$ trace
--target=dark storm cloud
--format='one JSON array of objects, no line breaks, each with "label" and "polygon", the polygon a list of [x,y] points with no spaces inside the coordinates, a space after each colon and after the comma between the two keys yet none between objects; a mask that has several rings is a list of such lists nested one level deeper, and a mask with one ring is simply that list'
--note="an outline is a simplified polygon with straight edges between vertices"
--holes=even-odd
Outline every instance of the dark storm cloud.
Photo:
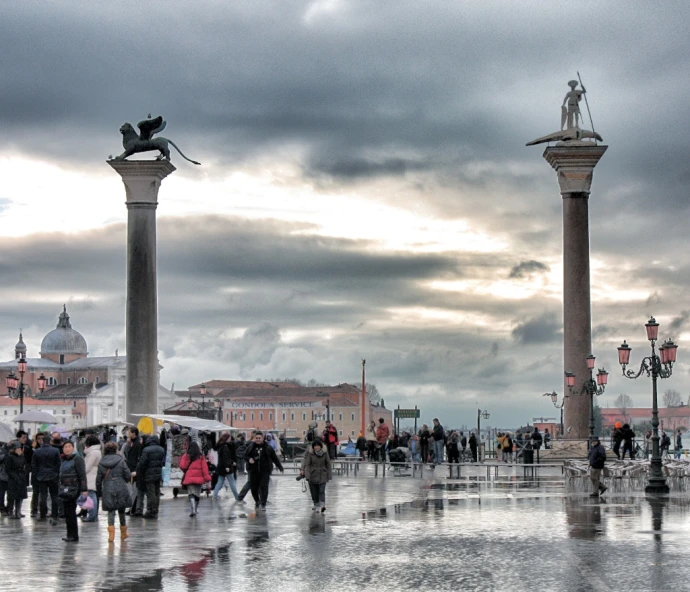
[{"label": "dark storm cloud", "polygon": [[682,310],[680,315],[673,318],[669,325],[668,330],[672,332],[678,332],[682,329],[687,327],[687,323],[690,318],[690,310]]},{"label": "dark storm cloud", "polygon": [[534,273],[548,271],[550,266],[535,260],[530,260],[528,261],[523,261],[513,267],[510,272],[509,278],[514,279],[521,279]]},{"label": "dark storm cloud", "polygon": [[[372,360],[372,376],[393,388],[401,400],[435,391],[426,408],[481,395],[500,397],[510,385],[510,369],[531,368],[519,381],[562,383],[562,368],[545,362],[543,348],[560,340],[555,303],[543,295],[523,301],[429,288],[431,280],[519,278],[551,269],[561,254],[561,200],[553,171],[541,160],[542,147],[524,148],[525,141],[557,130],[566,81],[582,70],[596,126],[610,148],[595,172],[590,208],[592,254],[604,270],[601,287],[650,294],[640,300],[593,302],[594,335],[599,344],[640,333],[645,316],[663,308],[675,332],[686,327],[679,305],[690,287],[686,248],[688,196],[688,98],[687,2],[668,2],[650,7],[620,2],[543,3],[347,2],[261,3],[187,2],[169,6],[129,1],[108,4],[59,1],[47,3],[5,2],[0,22],[2,154],[21,153],[70,167],[102,171],[105,156],[120,152],[119,126],[159,112],[169,121],[166,133],[205,168],[180,167],[178,175],[219,177],[251,166],[294,165],[316,190],[341,188],[403,208],[420,206],[433,217],[465,220],[508,246],[503,254],[453,253],[427,255],[375,252],[373,242],[307,236],[311,228],[281,223],[249,223],[217,218],[159,221],[159,267],[161,343],[169,373],[187,377],[203,351],[224,364],[229,376],[302,372],[327,382],[358,366],[360,356]],[[86,233],[0,240],[0,268],[6,280],[0,319],[13,345],[18,324],[28,326],[32,335],[54,326],[63,300],[74,313],[74,323],[103,354],[123,344],[125,258],[123,225]],[[482,314],[491,326],[514,323],[513,340],[431,319],[425,326],[382,327],[393,309],[430,308],[451,315]],[[496,400],[507,414],[523,405],[504,397]],[[331,328],[346,332],[327,343],[316,334]],[[401,190],[372,187],[381,178]],[[311,331],[307,336],[287,336],[298,329]],[[240,335],[227,336],[228,328],[242,328]]]},{"label": "dark storm cloud", "polygon": [[527,344],[543,344],[560,341],[562,338],[562,323],[555,314],[546,314],[537,318],[533,318],[520,323],[511,331],[514,338],[518,343]]}]

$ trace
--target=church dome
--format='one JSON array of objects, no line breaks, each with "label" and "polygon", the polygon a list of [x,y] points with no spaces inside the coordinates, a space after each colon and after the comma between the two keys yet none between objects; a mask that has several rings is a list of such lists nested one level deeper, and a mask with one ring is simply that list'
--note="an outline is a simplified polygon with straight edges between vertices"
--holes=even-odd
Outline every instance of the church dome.
[{"label": "church dome", "polygon": [[63,311],[60,315],[58,324],[56,329],[48,333],[42,341],[40,354],[87,354],[87,345],[83,336],[71,327],[70,318],[66,311],[66,307],[63,307]]}]

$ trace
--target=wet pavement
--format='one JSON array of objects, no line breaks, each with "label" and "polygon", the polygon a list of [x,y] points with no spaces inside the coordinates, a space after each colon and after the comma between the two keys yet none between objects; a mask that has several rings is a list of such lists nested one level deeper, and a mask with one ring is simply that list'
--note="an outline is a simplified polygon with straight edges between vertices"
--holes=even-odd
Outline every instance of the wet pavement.
[{"label": "wet pavement", "polygon": [[425,471],[423,478],[391,476],[375,479],[369,466],[357,476],[337,476],[327,489],[327,513],[313,514],[309,496],[291,474],[272,478],[269,509],[256,515],[252,503],[241,505],[227,497],[216,502],[203,497],[198,517],[190,519],[185,495],[174,499],[168,489],[162,500],[159,520],[130,519],[130,539],[108,546],[105,513],[96,524],[80,524],[80,543],[63,544],[64,522],[56,527],[30,519],[0,521],[0,556],[3,590],[85,590],[140,591],[243,590],[308,591],[327,588],[343,591],[430,590],[533,591],[565,590],[571,592],[622,590],[627,592],[689,589],[690,568],[685,563],[690,522],[690,496],[684,492],[657,503],[630,491],[613,491],[601,499],[590,499],[586,493],[565,486],[560,470],[545,471],[538,480],[526,480],[516,471],[504,470],[498,481],[486,481],[486,471],[469,469],[462,479],[446,479],[447,471]]}]

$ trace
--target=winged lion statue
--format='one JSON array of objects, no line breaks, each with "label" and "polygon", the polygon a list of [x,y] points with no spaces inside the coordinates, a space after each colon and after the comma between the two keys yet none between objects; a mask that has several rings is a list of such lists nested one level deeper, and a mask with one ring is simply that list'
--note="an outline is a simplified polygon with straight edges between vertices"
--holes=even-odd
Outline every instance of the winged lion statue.
[{"label": "winged lion statue", "polygon": [[169,144],[173,146],[185,160],[197,165],[201,164],[185,156],[184,154],[173,141],[163,137],[153,138],[154,135],[164,130],[166,126],[166,121],[160,116],[153,118],[149,114],[148,118],[136,124],[140,131],[138,135],[130,123],[125,123],[120,127],[120,131],[123,137],[123,141],[124,152],[115,158],[115,160],[124,160],[133,154],[156,150],[160,152],[155,160],[170,160],[170,153]]}]

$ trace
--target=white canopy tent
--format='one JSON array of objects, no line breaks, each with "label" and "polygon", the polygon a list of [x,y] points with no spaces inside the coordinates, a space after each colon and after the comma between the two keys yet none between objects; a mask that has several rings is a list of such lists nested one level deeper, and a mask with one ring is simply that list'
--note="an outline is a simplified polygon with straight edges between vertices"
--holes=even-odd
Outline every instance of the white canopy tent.
[{"label": "white canopy tent", "polygon": [[218,421],[190,416],[186,416],[162,414],[132,414],[138,417],[149,417],[153,419],[201,431],[220,432],[222,431],[235,432],[241,431],[239,429],[229,426]]}]

